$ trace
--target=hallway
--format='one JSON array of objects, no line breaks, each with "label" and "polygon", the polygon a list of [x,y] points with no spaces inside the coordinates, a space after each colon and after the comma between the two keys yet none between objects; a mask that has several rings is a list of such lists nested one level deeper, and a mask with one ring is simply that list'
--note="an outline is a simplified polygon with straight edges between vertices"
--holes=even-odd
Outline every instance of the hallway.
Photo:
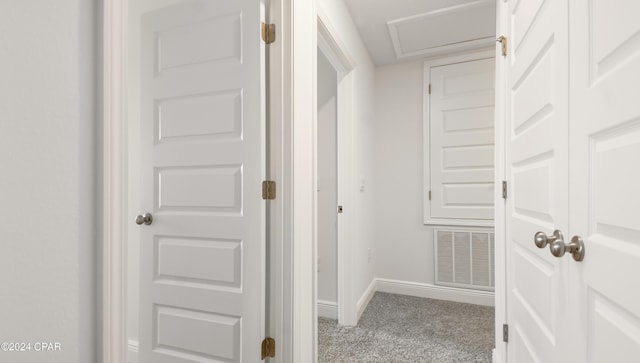
[{"label": "hallway", "polygon": [[318,362],[427,362],[447,363],[476,362],[480,363],[491,362],[491,351],[494,345],[494,308],[490,307],[385,293],[376,292],[356,327],[337,326],[335,320],[320,318],[318,324]]}]

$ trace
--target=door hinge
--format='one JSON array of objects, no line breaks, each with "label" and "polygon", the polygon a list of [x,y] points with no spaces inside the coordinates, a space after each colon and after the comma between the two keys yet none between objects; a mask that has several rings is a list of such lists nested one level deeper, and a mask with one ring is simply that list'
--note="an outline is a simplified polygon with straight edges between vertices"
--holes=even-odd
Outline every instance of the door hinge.
[{"label": "door hinge", "polygon": [[263,22],[261,26],[262,32],[262,38],[265,43],[268,44],[275,42],[276,38],[276,33],[275,24],[267,24]]},{"label": "door hinge", "polygon": [[496,41],[501,43],[501,52],[503,57],[506,57],[507,55],[507,39],[505,36],[501,36],[497,38]]},{"label": "door hinge", "polygon": [[503,342],[508,342],[509,334],[509,328],[508,324],[503,324]]},{"label": "door hinge", "polygon": [[428,200],[431,201],[432,199],[432,194],[430,189],[428,192]]},{"label": "door hinge", "polygon": [[432,87],[430,83],[428,86],[428,94],[431,94],[432,90]]},{"label": "door hinge", "polygon": [[263,360],[268,357],[271,358],[275,357],[275,355],[276,343],[274,339],[270,337],[267,337],[262,341],[261,358]]},{"label": "door hinge", "polygon": [[502,181],[502,198],[506,200],[507,198],[507,181]]},{"label": "door hinge", "polygon": [[338,205],[337,208],[337,213],[343,213],[343,207],[342,205]]},{"label": "door hinge", "polygon": [[265,200],[272,200],[276,199],[276,182],[274,181],[266,180],[262,182],[262,198]]}]

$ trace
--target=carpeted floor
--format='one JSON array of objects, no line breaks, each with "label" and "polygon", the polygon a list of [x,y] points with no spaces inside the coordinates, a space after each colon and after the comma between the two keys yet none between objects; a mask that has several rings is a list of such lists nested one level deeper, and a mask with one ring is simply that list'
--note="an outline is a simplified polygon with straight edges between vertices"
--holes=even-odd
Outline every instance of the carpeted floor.
[{"label": "carpeted floor", "polygon": [[430,299],[376,292],[356,327],[338,326],[336,320],[320,318],[318,326],[318,362],[387,362],[480,363],[491,362],[491,352],[494,346],[494,308],[490,307]]}]

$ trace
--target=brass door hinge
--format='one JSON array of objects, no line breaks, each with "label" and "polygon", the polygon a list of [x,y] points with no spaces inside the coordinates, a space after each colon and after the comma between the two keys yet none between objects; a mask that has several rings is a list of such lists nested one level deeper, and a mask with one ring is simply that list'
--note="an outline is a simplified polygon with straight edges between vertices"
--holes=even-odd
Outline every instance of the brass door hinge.
[{"label": "brass door hinge", "polygon": [[261,26],[262,32],[262,38],[265,43],[268,44],[275,42],[276,38],[276,33],[275,24],[267,24],[263,22]]},{"label": "brass door hinge", "polygon": [[428,86],[428,94],[431,94],[432,92],[432,87],[430,83]]},{"label": "brass door hinge", "polygon": [[262,182],[262,198],[265,200],[272,200],[276,199],[276,185],[275,181],[266,180]]},{"label": "brass door hinge", "polygon": [[507,55],[507,39],[505,36],[501,36],[497,38],[496,41],[501,43],[501,51],[503,56],[506,57]]},{"label": "brass door hinge", "polygon": [[262,341],[261,358],[263,360],[268,357],[271,358],[275,357],[275,352],[276,344],[274,339],[269,337],[267,337]]},{"label": "brass door hinge", "polygon": [[431,201],[432,199],[432,194],[430,189],[428,192],[428,200]]}]

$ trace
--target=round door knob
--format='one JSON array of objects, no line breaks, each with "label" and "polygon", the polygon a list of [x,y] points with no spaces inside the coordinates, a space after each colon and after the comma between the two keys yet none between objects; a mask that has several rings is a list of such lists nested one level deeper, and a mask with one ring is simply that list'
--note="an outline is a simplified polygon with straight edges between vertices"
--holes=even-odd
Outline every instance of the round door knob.
[{"label": "round door knob", "polygon": [[570,243],[566,244],[562,240],[555,241],[550,244],[550,250],[552,254],[556,257],[563,257],[567,251],[572,254],[574,260],[579,262],[583,260],[585,253],[585,249],[584,242],[580,236],[573,236]]},{"label": "round door knob", "polygon": [[150,213],[146,213],[143,215],[138,215],[135,220],[135,222],[139,225],[145,224],[146,225],[151,225],[153,221],[153,217]]},{"label": "round door knob", "polygon": [[550,244],[550,250],[552,255],[559,258],[563,257],[564,255],[567,251],[567,245],[563,242],[565,241],[561,241],[557,240],[559,241],[555,241]]},{"label": "round door knob", "polygon": [[543,232],[539,231],[541,232],[537,232],[534,236],[534,241],[535,245],[539,248],[544,248],[548,243],[548,239],[547,235]]},{"label": "round door knob", "polygon": [[563,235],[561,231],[559,230],[554,230],[553,234],[551,236],[547,236],[544,232],[537,232],[534,236],[534,241],[535,245],[539,248],[543,248],[552,243],[555,241],[563,241]]}]

